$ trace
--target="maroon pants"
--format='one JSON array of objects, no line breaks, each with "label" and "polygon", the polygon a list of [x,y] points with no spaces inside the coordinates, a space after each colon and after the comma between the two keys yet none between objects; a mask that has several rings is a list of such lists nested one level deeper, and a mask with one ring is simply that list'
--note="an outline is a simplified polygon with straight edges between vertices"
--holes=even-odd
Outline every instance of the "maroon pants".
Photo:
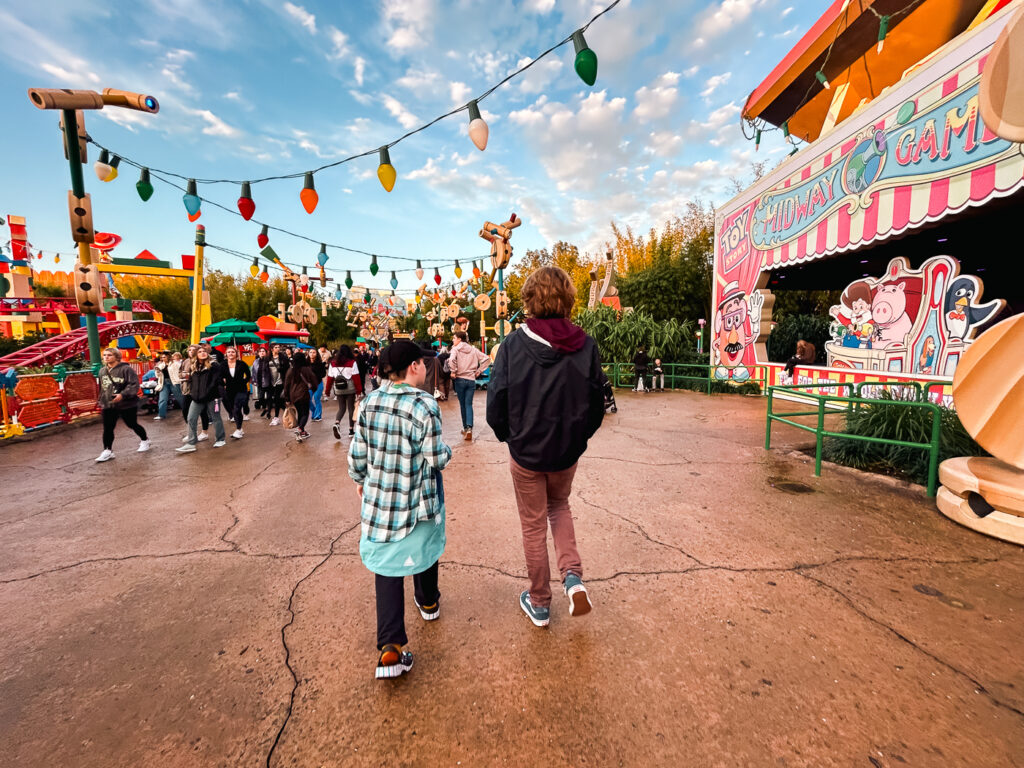
[{"label": "maroon pants", "polygon": [[510,468],[521,522],[524,552],[530,583],[530,599],[532,604],[541,608],[551,604],[550,570],[547,546],[547,529],[550,524],[559,571],[563,580],[570,569],[582,578],[583,574],[576,543],[573,523],[568,500],[577,465],[558,472],[539,472],[525,469],[510,458]]}]

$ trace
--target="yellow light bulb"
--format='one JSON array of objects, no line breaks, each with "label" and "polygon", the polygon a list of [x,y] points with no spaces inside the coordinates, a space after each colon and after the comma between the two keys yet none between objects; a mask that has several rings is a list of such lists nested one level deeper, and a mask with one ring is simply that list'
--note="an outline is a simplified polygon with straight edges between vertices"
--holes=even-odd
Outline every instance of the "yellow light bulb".
[{"label": "yellow light bulb", "polygon": [[395,184],[397,178],[397,174],[395,168],[391,164],[388,147],[380,147],[380,162],[377,173],[379,179],[382,185],[387,192],[391,192]]}]

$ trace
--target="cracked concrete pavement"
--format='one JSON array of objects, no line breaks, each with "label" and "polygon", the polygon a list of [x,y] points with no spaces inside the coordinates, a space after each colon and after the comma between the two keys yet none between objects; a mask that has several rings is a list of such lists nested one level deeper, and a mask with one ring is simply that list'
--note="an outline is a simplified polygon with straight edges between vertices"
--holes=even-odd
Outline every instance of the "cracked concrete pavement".
[{"label": "cracked concrete pavement", "polygon": [[182,456],[173,453],[183,429],[177,420],[147,424],[154,450],[134,454],[135,440],[119,429],[113,462],[97,466],[98,424],[0,446],[0,764],[16,766],[269,766],[374,765],[1003,766],[1024,766],[1023,551],[952,524],[920,491],[829,468],[817,479],[810,463],[789,453],[806,440],[802,433],[777,426],[771,452],[763,451],[764,401],[755,398],[677,393],[623,394],[579,466],[572,501],[578,540],[595,611],[575,620],[557,596],[549,629],[534,629],[515,602],[527,583],[505,449],[483,424],[483,392],[476,397],[477,440],[461,442],[455,401],[441,404],[454,459],[446,473],[449,544],[441,563],[442,617],[425,625],[407,599],[407,623],[417,666],[400,681],[375,681],[373,580],[358,558],[358,505],[345,468],[347,441],[334,442],[327,421],[311,425],[312,438],[301,445],[280,429],[249,421],[244,440]]}]

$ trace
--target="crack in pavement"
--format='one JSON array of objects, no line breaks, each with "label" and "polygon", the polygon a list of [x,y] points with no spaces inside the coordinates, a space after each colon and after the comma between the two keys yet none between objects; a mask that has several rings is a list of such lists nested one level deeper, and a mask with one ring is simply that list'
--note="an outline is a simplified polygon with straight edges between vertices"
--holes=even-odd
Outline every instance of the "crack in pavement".
[{"label": "crack in pavement", "polygon": [[795,574],[824,588],[842,599],[853,611],[864,619],[883,629],[908,645],[913,649],[931,659],[960,677],[970,682],[975,688],[976,692],[984,696],[997,707],[1007,710],[1024,719],[1024,711],[1000,699],[986,688],[983,684],[967,672],[946,661],[917,643],[891,625],[871,615],[840,589],[814,576],[795,570]]},{"label": "crack in pavement", "polygon": [[291,664],[291,650],[287,640],[287,630],[294,623],[296,616],[293,605],[296,594],[300,586],[317,572],[331,557],[334,553],[334,548],[337,542],[348,533],[359,528],[362,522],[358,522],[339,533],[331,542],[329,552],[304,576],[293,586],[289,597],[287,609],[290,619],[281,627],[281,639],[285,652],[285,665],[293,680],[293,684],[289,697],[288,706],[282,723],[267,754],[266,761],[266,767],[270,768],[273,755],[290,720],[293,710],[296,693],[300,683],[296,673]]}]

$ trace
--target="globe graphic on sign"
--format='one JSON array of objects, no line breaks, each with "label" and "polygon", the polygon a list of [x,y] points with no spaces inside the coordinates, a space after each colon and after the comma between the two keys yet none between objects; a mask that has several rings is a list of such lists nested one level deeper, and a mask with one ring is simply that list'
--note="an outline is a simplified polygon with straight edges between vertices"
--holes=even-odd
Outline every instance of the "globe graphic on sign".
[{"label": "globe graphic on sign", "polygon": [[887,149],[884,132],[878,130],[870,137],[858,143],[851,153],[846,162],[843,175],[844,183],[848,192],[858,194],[864,191],[877,179],[881,169]]}]

